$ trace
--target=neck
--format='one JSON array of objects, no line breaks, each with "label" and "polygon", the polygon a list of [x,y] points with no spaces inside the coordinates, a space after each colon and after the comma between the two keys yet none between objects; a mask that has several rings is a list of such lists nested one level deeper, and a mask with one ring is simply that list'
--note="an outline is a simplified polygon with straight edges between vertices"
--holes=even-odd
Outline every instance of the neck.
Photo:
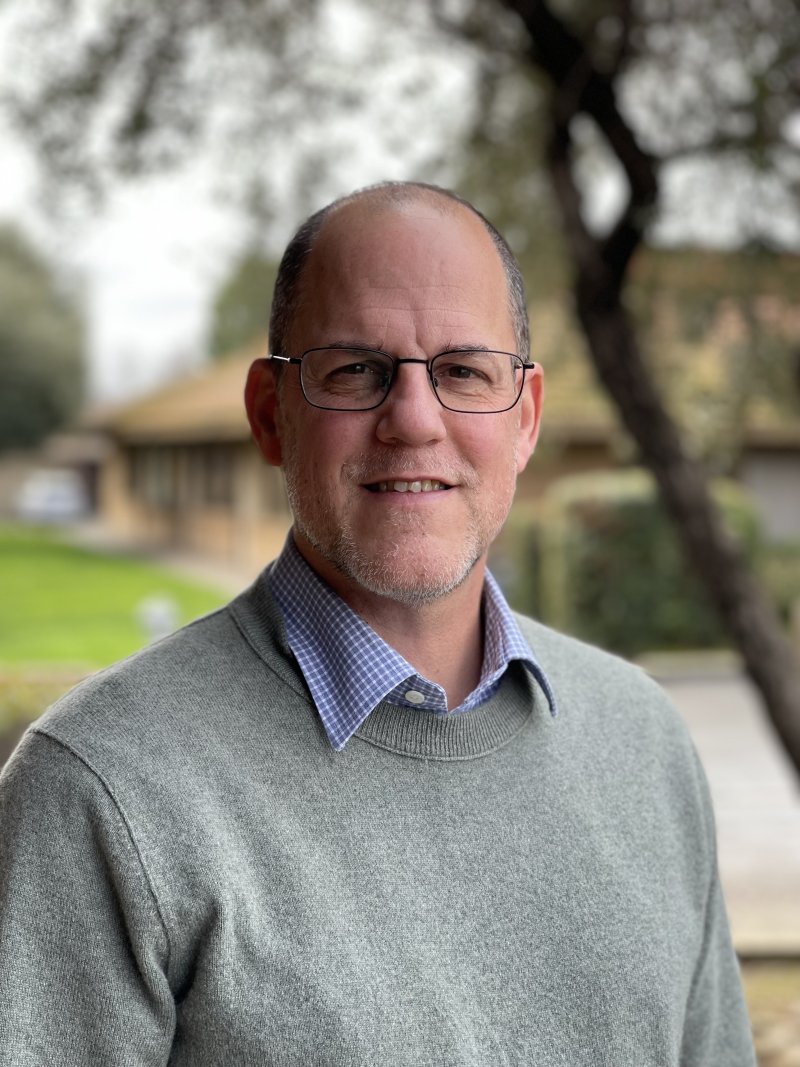
[{"label": "neck", "polygon": [[425,603],[410,604],[373,593],[354,583],[335,568],[302,538],[295,535],[296,546],[306,560],[349,606],[375,630],[383,640],[403,656],[419,674],[438,684],[446,691],[449,710],[458,707],[479,682],[483,658],[483,623],[481,607],[486,558],[480,559],[463,583],[449,594]]}]

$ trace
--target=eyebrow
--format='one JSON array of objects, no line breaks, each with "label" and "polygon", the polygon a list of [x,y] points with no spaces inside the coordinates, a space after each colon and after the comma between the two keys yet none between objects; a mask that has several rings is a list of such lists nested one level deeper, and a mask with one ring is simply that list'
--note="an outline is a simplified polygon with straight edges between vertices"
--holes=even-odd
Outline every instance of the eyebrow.
[{"label": "eyebrow", "polygon": [[437,354],[446,354],[452,352],[482,352],[497,351],[491,348],[487,345],[482,343],[458,343],[456,344],[449,344],[442,348]]},{"label": "eyebrow", "polygon": [[372,351],[390,355],[392,354],[387,352],[378,344],[358,341],[338,340],[318,347],[333,349],[360,351]]}]

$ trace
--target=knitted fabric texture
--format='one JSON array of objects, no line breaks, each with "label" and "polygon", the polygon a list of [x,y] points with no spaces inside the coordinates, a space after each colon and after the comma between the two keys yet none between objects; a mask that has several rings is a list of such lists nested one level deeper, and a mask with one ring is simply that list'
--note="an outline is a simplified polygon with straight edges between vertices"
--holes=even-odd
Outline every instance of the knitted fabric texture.
[{"label": "knitted fabric texture", "polygon": [[264,579],[233,604],[78,686],[30,731],[0,777],[0,1062],[18,1067],[102,1064],[106,1067],[310,1067],[485,1067],[499,1065],[554,1067],[753,1067],[753,1052],[717,876],[712,818],[705,784],[684,728],[659,689],[638,670],[526,620],[519,620],[559,698],[560,717],[552,719],[544,695],[520,665],[512,665],[491,702],[458,716],[439,717],[381,703],[341,753],[332,751],[287,645]]}]

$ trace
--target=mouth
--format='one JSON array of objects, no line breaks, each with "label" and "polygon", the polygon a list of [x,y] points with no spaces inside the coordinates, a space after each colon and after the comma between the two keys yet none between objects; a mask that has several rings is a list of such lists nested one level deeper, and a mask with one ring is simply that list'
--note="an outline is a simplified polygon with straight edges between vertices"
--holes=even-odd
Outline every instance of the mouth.
[{"label": "mouth", "polygon": [[374,493],[429,493],[449,490],[452,486],[435,479],[427,479],[405,480],[394,479],[394,480],[381,481],[364,485],[367,490]]}]

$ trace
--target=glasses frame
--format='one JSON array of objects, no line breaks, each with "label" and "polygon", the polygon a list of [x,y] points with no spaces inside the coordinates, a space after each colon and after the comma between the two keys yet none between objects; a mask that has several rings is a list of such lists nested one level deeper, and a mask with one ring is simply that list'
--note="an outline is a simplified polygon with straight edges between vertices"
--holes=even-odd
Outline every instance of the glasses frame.
[{"label": "glasses frame", "polygon": [[[306,391],[303,379],[302,366],[304,358],[314,352],[332,350],[336,350],[336,346],[321,346],[306,350],[298,358],[268,352],[266,359],[300,366],[299,380],[304,398],[309,405],[321,410],[349,412],[372,411],[381,406],[389,395],[396,379],[398,367],[403,364],[420,364],[426,367],[432,391],[437,400],[445,410],[457,413],[480,415],[500,414],[513,409],[519,401],[524,388],[525,372],[536,367],[536,362],[526,361],[517,354],[498,350],[482,349],[460,349],[448,350],[437,354],[429,359],[399,358],[379,349],[351,349],[367,356],[371,354],[382,356],[392,361],[392,370],[388,385],[384,394],[378,402],[367,407],[350,408],[346,407],[332,407],[316,403],[310,399]],[[453,408],[446,404],[439,395],[434,383],[433,364],[441,356],[464,354],[478,354],[489,351],[508,356],[517,361],[518,369],[523,370],[519,389],[513,402],[502,409],[483,410]]]}]

